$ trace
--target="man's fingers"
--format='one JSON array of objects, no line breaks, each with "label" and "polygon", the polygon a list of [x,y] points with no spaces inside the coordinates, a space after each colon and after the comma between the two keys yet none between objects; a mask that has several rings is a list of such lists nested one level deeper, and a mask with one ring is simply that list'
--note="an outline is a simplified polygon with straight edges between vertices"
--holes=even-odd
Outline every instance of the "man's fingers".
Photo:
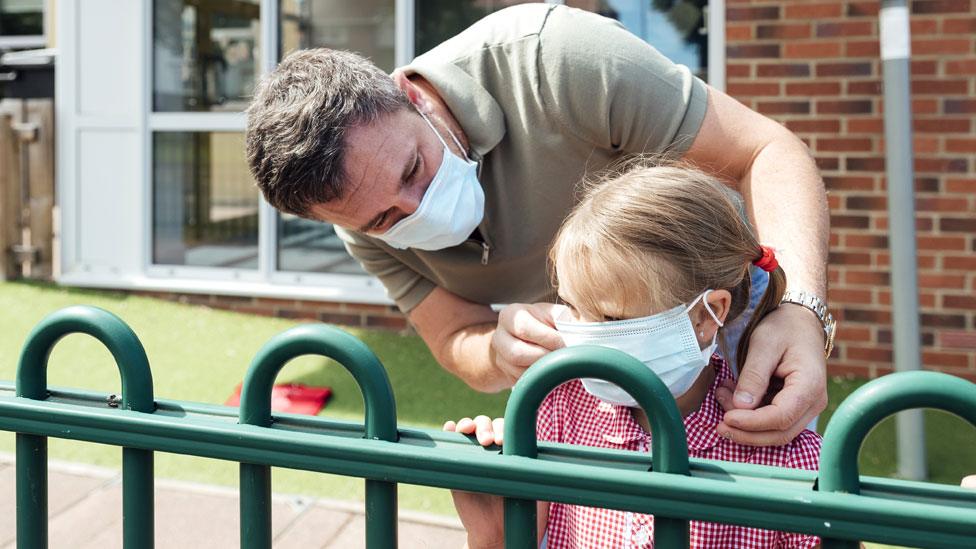
[{"label": "man's fingers", "polygon": [[750,341],[749,351],[739,376],[733,396],[733,402],[736,407],[741,408],[752,409],[759,405],[761,399],[766,392],[770,379],[778,366],[783,354],[783,349],[767,339],[753,337]]},{"label": "man's fingers", "polygon": [[765,431],[759,432],[747,431],[731,428],[724,424],[720,424],[716,429],[720,437],[728,439],[740,445],[761,447],[776,446],[782,446],[790,443],[802,430],[802,428],[793,433],[784,431]]},{"label": "man's fingers", "polygon": [[785,431],[790,430],[799,423],[807,409],[777,403],[775,399],[773,403],[754,410],[745,410],[737,409],[726,412],[722,422],[731,427],[738,429],[757,432],[768,431]]},{"label": "man's fingers", "polygon": [[728,418],[731,417],[735,419],[740,416],[745,415],[752,417],[762,412],[779,415],[781,411],[768,411],[767,408],[774,408],[774,405],[768,405],[756,410],[734,410],[726,413],[726,419],[715,428],[719,436],[733,441],[738,444],[750,446],[780,446],[788,444],[805,429],[817,414],[811,411],[805,414],[797,421],[787,428],[766,430],[744,430],[731,425]]},{"label": "man's fingers", "polygon": [[456,431],[456,422],[454,421],[449,421],[451,420],[445,422],[442,428],[443,431],[453,432]]},{"label": "man's fingers", "polygon": [[733,394],[735,387],[735,382],[730,379],[723,379],[716,389],[715,394],[716,399],[722,407],[724,411],[728,412],[735,409],[733,401]]},{"label": "man's fingers", "polygon": [[503,366],[515,371],[508,372],[517,378],[521,372],[550,351],[539,346],[520,339],[504,331],[497,331],[493,344]]},{"label": "man's fingers", "polygon": [[545,313],[543,309],[536,307],[530,307],[515,312],[512,321],[512,335],[519,339],[536,345],[550,351],[563,347],[564,343],[561,336],[552,325],[551,315]]},{"label": "man's fingers", "polygon": [[750,446],[780,446],[788,443],[804,430],[818,413],[810,409],[788,425],[779,422],[789,421],[783,409],[773,404],[754,410],[731,410],[726,413],[722,423],[717,426],[716,431],[721,437],[730,439],[737,443]]}]

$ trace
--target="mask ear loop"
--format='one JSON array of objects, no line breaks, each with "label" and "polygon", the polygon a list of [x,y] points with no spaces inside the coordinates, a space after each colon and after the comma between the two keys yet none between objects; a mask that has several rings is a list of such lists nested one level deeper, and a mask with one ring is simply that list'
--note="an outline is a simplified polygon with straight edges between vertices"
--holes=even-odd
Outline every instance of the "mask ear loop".
[{"label": "mask ear loop", "polygon": [[[468,162],[472,162],[467,152],[461,143],[451,130],[445,127],[445,129],[460,151],[464,154],[465,158]],[[445,147],[448,148],[447,144],[430,120],[423,112],[418,109],[417,111],[420,115],[427,123],[438,138]]]},{"label": "mask ear loop", "polygon": [[691,311],[697,303],[701,300],[705,309],[717,324],[720,327],[724,327],[724,324],[716,315],[708,304],[706,299],[708,294],[714,290],[710,289],[707,289],[694,300],[686,309],[686,313]]}]

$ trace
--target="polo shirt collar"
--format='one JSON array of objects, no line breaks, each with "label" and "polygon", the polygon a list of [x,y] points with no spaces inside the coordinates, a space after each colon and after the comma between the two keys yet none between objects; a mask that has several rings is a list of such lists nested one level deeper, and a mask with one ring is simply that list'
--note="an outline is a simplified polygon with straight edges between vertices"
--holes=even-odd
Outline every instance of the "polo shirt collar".
[{"label": "polo shirt collar", "polygon": [[424,63],[419,60],[401,69],[406,75],[417,74],[423,77],[436,89],[463,129],[473,150],[480,156],[484,156],[500,142],[506,131],[504,114],[498,102],[481,86],[463,70],[451,63]]}]

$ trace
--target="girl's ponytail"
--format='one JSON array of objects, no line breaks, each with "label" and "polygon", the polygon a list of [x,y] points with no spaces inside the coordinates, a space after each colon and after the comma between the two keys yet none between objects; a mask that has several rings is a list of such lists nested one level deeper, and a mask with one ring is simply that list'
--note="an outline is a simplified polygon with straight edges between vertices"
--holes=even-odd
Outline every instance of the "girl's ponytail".
[{"label": "girl's ponytail", "polygon": [[779,266],[772,249],[761,245],[757,257],[752,263],[769,273],[769,283],[764,293],[740,339],[736,353],[736,363],[740,371],[744,367],[749,345],[749,341],[755,328],[763,318],[778,306],[785,292],[787,282],[785,272]]}]

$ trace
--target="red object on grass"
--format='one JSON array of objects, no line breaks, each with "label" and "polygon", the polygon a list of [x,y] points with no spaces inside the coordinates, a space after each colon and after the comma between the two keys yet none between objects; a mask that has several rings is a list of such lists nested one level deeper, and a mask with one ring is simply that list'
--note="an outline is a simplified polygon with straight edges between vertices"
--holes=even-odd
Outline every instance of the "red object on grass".
[{"label": "red object on grass", "polygon": [[[314,387],[301,384],[277,384],[273,386],[271,398],[271,407],[273,411],[288,413],[315,415],[324,407],[332,391],[330,387]],[[242,384],[238,384],[234,392],[224,404],[228,406],[239,406]]]}]

